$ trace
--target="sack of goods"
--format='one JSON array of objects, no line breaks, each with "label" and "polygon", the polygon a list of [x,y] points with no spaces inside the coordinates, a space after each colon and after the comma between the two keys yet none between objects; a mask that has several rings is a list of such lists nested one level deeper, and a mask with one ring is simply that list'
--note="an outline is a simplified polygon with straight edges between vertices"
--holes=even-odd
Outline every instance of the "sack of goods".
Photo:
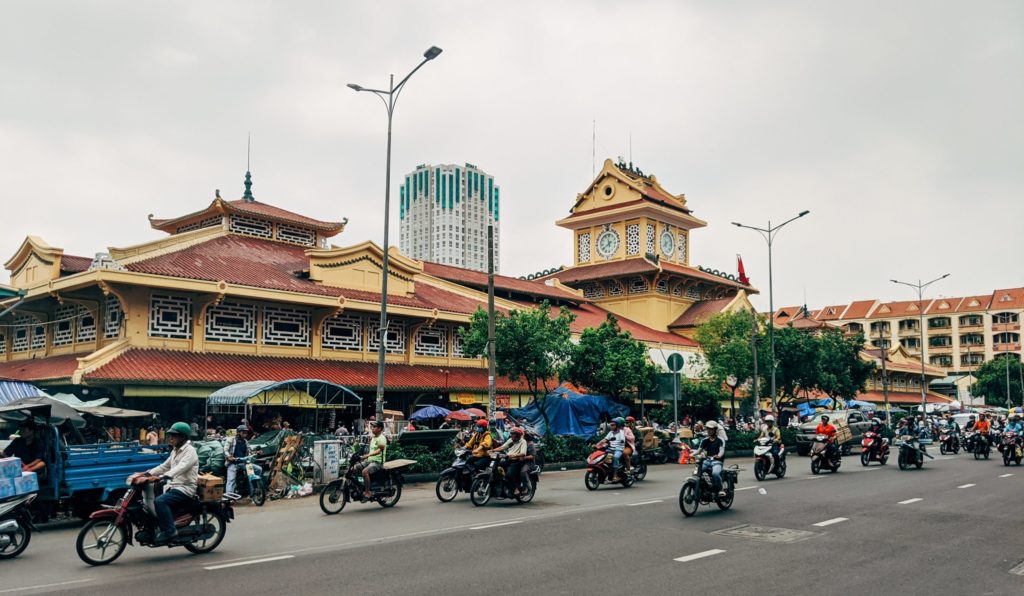
[{"label": "sack of goods", "polygon": [[220,477],[209,474],[203,474],[198,477],[197,485],[198,487],[198,493],[201,500],[207,502],[213,502],[220,501],[224,493],[224,479]]}]

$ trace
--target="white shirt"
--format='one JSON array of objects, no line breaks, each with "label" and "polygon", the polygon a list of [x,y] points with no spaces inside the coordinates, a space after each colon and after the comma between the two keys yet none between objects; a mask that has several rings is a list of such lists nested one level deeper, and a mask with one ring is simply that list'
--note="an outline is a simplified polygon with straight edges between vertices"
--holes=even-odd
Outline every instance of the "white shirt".
[{"label": "white shirt", "polygon": [[609,431],[605,437],[604,440],[608,441],[610,446],[614,450],[623,449],[625,445],[625,436],[622,429],[614,431]]},{"label": "white shirt", "polygon": [[167,460],[158,466],[149,470],[150,475],[168,477],[169,479],[165,487],[168,490],[178,490],[190,496],[195,496],[197,484],[199,463],[197,453],[190,440],[182,446],[171,453]]}]

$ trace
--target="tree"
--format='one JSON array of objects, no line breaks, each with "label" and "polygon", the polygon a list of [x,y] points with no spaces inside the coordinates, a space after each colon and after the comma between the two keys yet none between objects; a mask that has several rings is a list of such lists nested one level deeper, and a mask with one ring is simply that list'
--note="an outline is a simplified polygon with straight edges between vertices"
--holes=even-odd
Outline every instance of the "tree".
[{"label": "tree", "polygon": [[[816,388],[818,379],[817,343],[815,335],[789,327],[775,329],[776,386],[781,395],[778,399],[779,403],[796,398],[800,390],[812,390]],[[767,368],[764,372],[766,378],[770,378],[771,369]]]},{"label": "tree", "polygon": [[[690,416],[695,420],[717,420],[721,415],[720,400],[725,398],[728,394],[717,385],[712,382],[683,379],[679,386],[679,397],[678,408],[680,419]],[[673,422],[673,405],[670,403],[662,407],[651,411],[650,417],[659,423],[666,424]]]},{"label": "tree", "polygon": [[[498,374],[506,376],[513,381],[524,379],[535,399],[542,400],[549,392],[549,381],[556,378],[558,370],[569,359],[572,349],[570,326],[575,317],[563,306],[555,317],[549,302],[545,301],[538,308],[527,310],[512,310],[507,315],[495,312],[495,369]],[[470,325],[460,331],[464,341],[463,350],[466,355],[472,357],[487,357],[487,313],[479,308],[471,317]]]},{"label": "tree", "polygon": [[583,330],[578,343],[571,348],[571,356],[562,370],[563,378],[599,394],[605,395],[617,402],[622,402],[625,393],[639,393],[650,387],[651,366],[646,345],[634,339],[628,331],[622,331],[615,316],[609,313],[600,326]]},{"label": "tree", "polygon": [[860,354],[864,341],[863,336],[847,336],[839,330],[827,329],[815,337],[817,361],[816,379],[815,388],[834,398],[854,399],[857,393],[866,389],[866,383],[874,369],[874,363],[861,359]]},{"label": "tree", "polygon": [[971,386],[971,394],[983,396],[987,405],[1005,407],[1007,399],[1007,368],[1009,368],[1009,378],[1010,400],[1013,405],[1022,405],[1021,368],[1020,360],[1009,355],[999,354],[994,359],[984,362],[974,374],[977,380]]},{"label": "tree", "polygon": [[[754,364],[751,337],[753,329],[753,320],[751,314],[745,311],[738,311],[729,313],[720,313],[713,316],[706,322],[697,328],[694,338],[701,346],[706,364],[705,376],[714,381],[720,386],[728,377],[733,376],[738,380],[738,385],[752,378],[754,373]],[[735,397],[736,391],[733,387],[731,398],[731,409],[734,423],[736,410]]]}]

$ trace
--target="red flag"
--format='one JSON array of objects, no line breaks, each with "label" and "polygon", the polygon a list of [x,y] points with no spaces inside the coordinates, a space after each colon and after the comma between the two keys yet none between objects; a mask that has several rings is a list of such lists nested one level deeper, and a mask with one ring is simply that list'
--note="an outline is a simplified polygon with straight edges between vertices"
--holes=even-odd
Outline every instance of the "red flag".
[{"label": "red flag", "polygon": [[750,281],[746,274],[741,255],[737,254],[738,277],[740,282],[745,285],[750,285]]}]

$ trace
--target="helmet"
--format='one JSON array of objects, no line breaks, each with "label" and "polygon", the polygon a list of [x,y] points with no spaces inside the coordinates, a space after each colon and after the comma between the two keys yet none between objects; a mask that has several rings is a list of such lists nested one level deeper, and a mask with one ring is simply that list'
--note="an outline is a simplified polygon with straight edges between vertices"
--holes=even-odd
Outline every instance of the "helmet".
[{"label": "helmet", "polygon": [[248,432],[248,426],[247,426],[243,424],[241,425],[240,425],[236,428],[236,432]]},{"label": "helmet", "polygon": [[822,415],[824,416],[821,416],[821,421],[822,423],[826,423],[830,421],[830,417],[826,415]]},{"label": "helmet", "polygon": [[481,419],[476,421],[475,426],[482,429],[487,429],[488,427],[488,421],[484,419]]},{"label": "helmet", "polygon": [[620,427],[625,425],[625,420],[624,418],[620,416],[613,419],[612,422],[616,423]]},{"label": "helmet", "polygon": [[515,426],[509,430],[510,434],[517,434],[521,436],[525,434],[524,430],[521,427]]},{"label": "helmet", "polygon": [[636,419],[632,416],[628,416],[625,420],[627,423],[631,423],[636,421]]},{"label": "helmet", "polygon": [[370,425],[373,428],[383,429],[383,425],[384,426],[382,421],[373,420]]},{"label": "helmet", "polygon": [[713,420],[709,420],[705,425],[706,428],[711,429],[715,429],[718,427],[718,423]]},{"label": "helmet", "polygon": [[774,422],[775,420],[774,416],[770,414],[764,417],[764,421],[767,422]]},{"label": "helmet", "polygon": [[972,413],[969,417],[970,420],[972,420],[976,419],[976,416],[973,414]]},{"label": "helmet", "polygon": [[176,422],[167,430],[165,434],[177,434],[182,436],[186,438],[190,437],[192,433],[192,428],[188,423],[182,422]]}]

